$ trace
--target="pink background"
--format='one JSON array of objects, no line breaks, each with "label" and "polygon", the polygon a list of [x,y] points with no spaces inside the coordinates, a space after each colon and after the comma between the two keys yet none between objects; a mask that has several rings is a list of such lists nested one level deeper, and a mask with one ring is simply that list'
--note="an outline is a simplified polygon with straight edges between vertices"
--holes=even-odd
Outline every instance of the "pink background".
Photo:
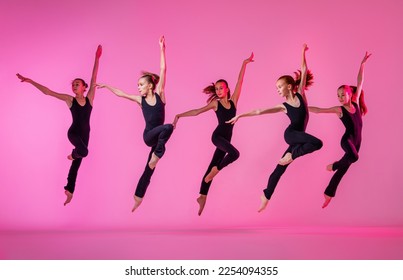
[{"label": "pink background", "polygon": [[[403,226],[401,157],[402,130],[400,107],[403,101],[400,88],[403,41],[402,2],[397,0],[375,1],[241,1],[107,1],[25,1],[2,1],[0,5],[1,36],[0,71],[1,84],[0,121],[2,133],[0,149],[0,230],[58,229],[104,229],[253,227],[282,226]],[[363,141],[359,161],[353,165],[342,181],[336,197],[326,210],[322,210],[323,192],[332,174],[324,170],[327,164],[341,157],[343,153],[339,144],[344,128],[336,116],[311,114],[307,131],[323,140],[324,146],[320,151],[295,161],[282,178],[267,210],[258,215],[259,198],[270,174],[286,147],[282,135],[289,121],[284,113],[240,120],[234,130],[233,143],[241,153],[240,159],[222,171],[213,182],[204,213],[198,218],[196,199],[202,177],[214,151],[210,138],[217,122],[213,110],[194,118],[181,119],[167,146],[167,152],[159,164],[142,205],[135,213],[131,213],[133,191],[145,164],[149,149],[142,141],[144,122],[141,111],[136,104],[116,97],[105,90],[97,91],[91,123],[90,154],[83,162],[79,171],[75,196],[69,207],[63,207],[64,196],[63,191],[70,162],[66,158],[72,147],[67,138],[67,131],[71,122],[70,112],[63,102],[43,95],[31,85],[20,83],[15,74],[20,73],[59,92],[71,93],[70,81],[79,76],[89,82],[96,46],[101,43],[104,51],[100,61],[98,81],[108,83],[131,93],[137,93],[136,85],[140,70],[159,72],[159,56],[158,37],[163,34],[166,38],[167,70],[167,93],[166,121],[171,122],[176,114],[205,104],[206,97],[200,92],[203,87],[220,78],[227,79],[233,91],[242,61],[253,51],[256,61],[248,65],[238,112],[275,105],[284,101],[276,94],[275,81],[280,75],[292,73],[300,66],[301,45],[306,42],[310,48],[307,55],[308,65],[315,75],[315,85],[307,92],[310,105],[327,106],[338,105],[336,90],[340,84],[355,84],[359,64],[366,50],[373,53],[366,66],[364,86],[369,113],[364,119]]]}]

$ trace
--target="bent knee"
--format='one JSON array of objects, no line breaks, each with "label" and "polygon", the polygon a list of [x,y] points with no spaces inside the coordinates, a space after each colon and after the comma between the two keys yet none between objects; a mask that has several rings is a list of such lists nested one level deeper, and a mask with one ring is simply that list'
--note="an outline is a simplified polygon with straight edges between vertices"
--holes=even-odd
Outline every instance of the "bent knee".
[{"label": "bent knee", "polygon": [[315,143],[315,146],[317,149],[318,150],[322,148],[323,147],[323,143],[322,140],[318,139],[317,140]]}]

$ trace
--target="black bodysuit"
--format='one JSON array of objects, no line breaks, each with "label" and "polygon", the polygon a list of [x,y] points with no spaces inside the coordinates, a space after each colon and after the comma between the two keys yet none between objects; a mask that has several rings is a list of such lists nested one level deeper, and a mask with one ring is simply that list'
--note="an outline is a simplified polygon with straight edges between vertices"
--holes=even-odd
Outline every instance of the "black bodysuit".
[{"label": "black bodysuit", "polygon": [[92,110],[92,107],[88,98],[89,97],[85,97],[85,106],[81,106],[74,97],[70,109],[72,116],[72,123],[68,131],[68,137],[69,141],[73,144],[74,148],[71,153],[73,160],[69,171],[67,181],[67,185],[63,188],[71,193],[74,193],[77,173],[82,161],[82,159],[88,155],[88,147],[90,132],[90,118]]},{"label": "black bodysuit", "polygon": [[151,169],[148,164],[150,160],[153,153],[159,158],[163,156],[165,152],[165,145],[169,139],[173,131],[173,127],[172,124],[164,124],[165,114],[165,105],[160,98],[159,94],[155,93],[156,100],[156,104],[152,106],[147,103],[144,96],[142,97],[141,106],[143,114],[145,121],[145,128],[143,134],[143,140],[147,146],[151,147],[151,151],[150,151],[145,169],[137,185],[135,193],[136,196],[141,198],[144,197],[152,175],[153,175],[155,168]]},{"label": "black bodysuit", "polygon": [[362,121],[361,112],[357,104],[353,102],[353,105],[355,109],[355,113],[353,114],[349,112],[341,105],[342,117],[340,118],[346,129],[344,134],[341,140],[341,146],[345,153],[343,157],[340,160],[333,163],[333,171],[336,171],[330,181],[328,186],[325,191],[325,194],[331,197],[334,197],[338,186],[343,176],[344,176],[351,164],[357,161],[359,157],[358,154],[361,144]]},{"label": "black bodysuit", "polygon": [[200,194],[207,196],[212,180],[207,183],[203,180],[210,172],[215,165],[219,171],[239,158],[239,152],[230,142],[232,137],[233,125],[225,122],[233,118],[236,114],[236,109],[235,105],[232,100],[229,100],[231,106],[228,110],[223,106],[219,100],[217,100],[218,105],[217,109],[216,114],[218,121],[218,125],[214,131],[211,138],[213,143],[216,147],[213,157],[201,183]]},{"label": "black bodysuit", "polygon": [[[309,117],[309,112],[306,104],[302,96],[298,93],[295,93],[300,102],[300,107],[294,107],[285,102],[283,104],[287,110],[287,115],[291,122],[284,132],[284,139],[289,146],[282,156],[290,152],[293,160],[306,154],[311,153],[321,148],[323,144],[321,140],[305,132]],[[267,199],[270,199],[275,189],[280,178],[287,168],[289,164],[285,165],[280,165],[278,164],[269,178],[267,187],[264,191],[264,194]]]}]

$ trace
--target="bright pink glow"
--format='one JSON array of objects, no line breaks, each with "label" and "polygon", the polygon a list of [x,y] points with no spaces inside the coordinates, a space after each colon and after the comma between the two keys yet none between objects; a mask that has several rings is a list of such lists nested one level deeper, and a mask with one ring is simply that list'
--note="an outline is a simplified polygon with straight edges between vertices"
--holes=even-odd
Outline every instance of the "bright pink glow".
[{"label": "bright pink glow", "polygon": [[[291,226],[403,226],[401,157],[402,129],[399,104],[403,104],[400,88],[403,41],[401,34],[403,2],[395,1],[370,2],[366,1],[288,1],[286,5],[280,1],[181,1],[131,1],[103,3],[96,1],[43,1],[1,2],[1,34],[0,74],[2,85],[0,116],[2,135],[0,149],[1,163],[0,230],[56,229],[100,229],[183,228]],[[374,54],[366,65],[364,86],[369,113],[364,119],[363,141],[359,161],[353,165],[343,179],[336,197],[326,210],[322,210],[322,193],[331,176],[324,168],[327,164],[340,158],[343,153],[339,144],[344,127],[335,116],[311,114],[307,131],[323,140],[324,146],[320,151],[296,160],[283,176],[266,211],[258,215],[259,198],[276,163],[286,147],[282,133],[288,123],[287,116],[279,114],[245,119],[238,122],[234,130],[233,142],[241,154],[240,159],[222,171],[214,180],[204,213],[198,218],[196,199],[202,177],[214,151],[210,138],[216,124],[214,113],[210,112],[194,118],[181,119],[156,170],[143,203],[136,213],[131,213],[133,193],[149,152],[142,139],[144,121],[138,106],[126,100],[117,98],[105,90],[97,90],[91,122],[91,134],[88,158],[84,159],[78,175],[76,194],[71,204],[63,208],[63,191],[70,162],[65,158],[72,149],[66,134],[71,121],[70,112],[63,102],[43,95],[31,85],[20,83],[14,74],[21,73],[57,91],[71,94],[70,81],[79,76],[89,82],[95,49],[98,44],[104,46],[97,81],[108,83],[132,93],[137,93],[136,83],[141,70],[159,72],[159,37],[162,33],[166,37],[167,71],[167,121],[172,121],[176,113],[205,105],[206,97],[200,92],[206,85],[220,78],[227,79],[233,92],[242,61],[253,51],[256,61],[248,65],[237,112],[283,103],[276,92],[275,81],[281,75],[291,73],[299,68],[301,46],[305,41],[310,48],[307,54],[308,65],[315,75],[315,83],[307,93],[310,104],[324,107],[338,105],[336,90],[340,84],[355,84],[359,64],[366,50]]]}]

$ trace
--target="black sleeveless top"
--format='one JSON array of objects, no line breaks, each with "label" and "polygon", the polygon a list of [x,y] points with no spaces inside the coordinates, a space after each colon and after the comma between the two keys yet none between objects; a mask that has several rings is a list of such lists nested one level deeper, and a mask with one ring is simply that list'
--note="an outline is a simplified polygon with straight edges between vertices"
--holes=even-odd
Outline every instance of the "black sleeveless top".
[{"label": "black sleeveless top", "polygon": [[295,94],[298,98],[300,102],[300,106],[298,107],[294,107],[289,104],[285,102],[283,104],[286,108],[287,109],[287,113],[286,113],[289,118],[291,122],[289,126],[287,127],[298,131],[305,131],[308,122],[309,116],[309,112],[307,108],[306,104],[302,96],[298,93]]},{"label": "black sleeveless top", "polygon": [[142,97],[141,104],[143,114],[145,121],[146,126],[145,127],[145,131],[148,131],[160,125],[164,125],[165,113],[165,105],[162,101],[160,97],[156,92],[155,94],[156,100],[156,104],[152,106],[147,103],[144,96]]},{"label": "black sleeveless top", "polygon": [[354,139],[354,144],[360,144],[361,140],[362,126],[363,126],[361,112],[357,104],[357,103],[352,102],[353,105],[355,109],[355,113],[353,114],[348,111],[347,110],[344,106],[341,106],[342,112],[343,113],[341,118],[340,118],[342,122],[346,129],[345,133],[344,133],[343,137],[348,137]]},{"label": "black sleeveless top", "polygon": [[229,100],[231,106],[228,110],[223,106],[219,100],[217,100],[218,106],[216,111],[215,111],[218,121],[218,125],[214,132],[219,134],[225,137],[225,136],[229,137],[232,135],[232,131],[234,126],[235,125],[227,123],[225,122],[233,118],[236,114],[236,109],[235,105],[232,100]]},{"label": "black sleeveless top", "polygon": [[70,109],[72,116],[72,123],[70,127],[68,132],[74,134],[79,135],[84,138],[89,138],[90,126],[90,118],[92,110],[92,107],[88,98],[87,96],[85,99],[86,102],[84,106],[82,106],[77,102],[76,98],[73,98],[72,107],[71,105]]}]

